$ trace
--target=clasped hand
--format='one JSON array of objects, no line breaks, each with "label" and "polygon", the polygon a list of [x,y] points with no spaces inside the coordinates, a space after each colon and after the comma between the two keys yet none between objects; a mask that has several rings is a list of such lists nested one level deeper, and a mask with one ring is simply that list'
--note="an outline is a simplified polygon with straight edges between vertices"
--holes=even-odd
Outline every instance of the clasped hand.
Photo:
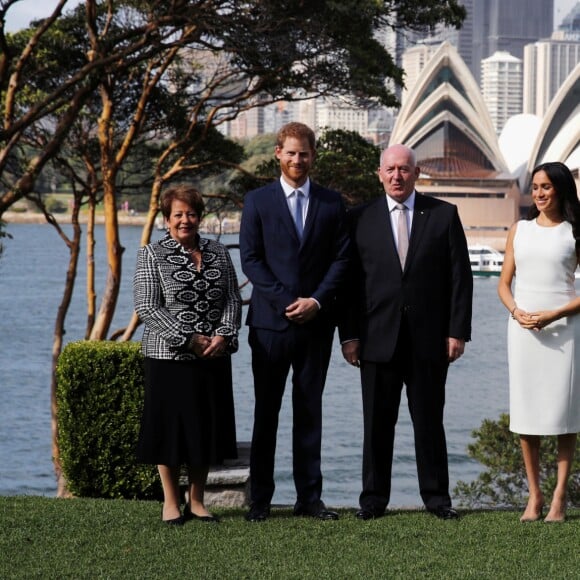
[{"label": "clasped hand", "polygon": [[302,298],[298,298],[284,310],[287,319],[298,324],[303,324],[313,319],[318,312],[319,308],[318,303],[312,298]]},{"label": "clasped hand", "polygon": [[513,318],[519,323],[522,328],[531,329],[529,330],[539,331],[557,318],[552,311],[546,311],[528,312],[516,307],[513,314]]},{"label": "clasped hand", "polygon": [[199,334],[196,334],[191,341],[191,349],[197,358],[212,358],[220,356],[224,354],[226,346],[226,342],[224,337],[218,335],[211,337]]}]

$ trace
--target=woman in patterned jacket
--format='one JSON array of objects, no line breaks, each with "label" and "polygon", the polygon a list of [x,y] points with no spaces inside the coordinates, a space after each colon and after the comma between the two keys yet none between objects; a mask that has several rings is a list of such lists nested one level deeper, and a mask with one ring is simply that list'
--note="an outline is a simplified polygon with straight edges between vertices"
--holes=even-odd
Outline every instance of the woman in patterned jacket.
[{"label": "woman in patterned jacket", "polygon": [[[226,247],[216,241],[200,237],[198,231],[204,208],[203,198],[196,189],[183,184],[167,189],[162,196],[161,209],[168,231],[164,238],[140,248],[134,279],[134,295],[135,309],[145,327],[142,339],[142,349],[145,359],[145,398],[137,455],[139,462],[157,464],[164,494],[162,520],[167,524],[180,525],[191,518],[215,523],[218,519],[207,511],[203,502],[204,492],[209,466],[221,463],[224,459],[236,457],[236,442],[230,354],[237,350],[241,313],[241,301],[236,273]],[[179,485],[180,466],[187,465],[189,481],[189,501],[181,515]]]}]

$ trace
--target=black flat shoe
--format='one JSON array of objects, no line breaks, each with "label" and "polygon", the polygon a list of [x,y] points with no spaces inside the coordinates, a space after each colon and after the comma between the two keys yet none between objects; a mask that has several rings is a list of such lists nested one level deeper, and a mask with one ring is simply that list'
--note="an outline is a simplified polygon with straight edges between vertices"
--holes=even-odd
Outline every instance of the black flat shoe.
[{"label": "black flat shoe", "polygon": [[201,521],[207,523],[219,523],[220,520],[217,516],[211,515],[198,516],[191,511],[189,504],[185,504],[183,517],[184,521],[196,520]]},{"label": "black flat shoe", "polygon": [[185,521],[184,517],[180,515],[179,517],[172,519],[166,520],[162,520],[162,521],[165,525],[172,526],[180,526],[184,525]]}]

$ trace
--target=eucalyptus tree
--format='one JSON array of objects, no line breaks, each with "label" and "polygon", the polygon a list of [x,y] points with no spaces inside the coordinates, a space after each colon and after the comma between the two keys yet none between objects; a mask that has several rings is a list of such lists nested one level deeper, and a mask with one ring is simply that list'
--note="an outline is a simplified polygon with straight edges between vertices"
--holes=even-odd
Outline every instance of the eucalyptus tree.
[{"label": "eucalyptus tree", "polygon": [[[375,36],[379,29],[423,29],[441,22],[458,27],[466,13],[456,0],[212,0],[85,0],[65,14],[66,0],[59,0],[50,16],[13,35],[4,30],[5,17],[18,0],[0,0],[0,103],[3,121],[0,130],[0,218],[19,199],[34,196],[35,183],[49,162],[65,163],[79,188],[75,201],[100,199],[104,208],[107,257],[107,279],[100,306],[87,336],[92,339],[106,339],[115,309],[122,275],[117,207],[124,166],[130,165],[133,153],[148,144],[157,152],[151,159],[149,211],[141,242],[148,241],[158,209],[159,194],[164,183],[199,174],[217,165],[234,168],[239,161],[233,149],[215,131],[243,111],[277,101],[342,96],[362,104],[397,105],[389,80],[402,85],[402,72]],[[71,162],[76,135],[84,132],[93,149],[79,164]]]},{"label": "eucalyptus tree", "polygon": [[[26,171],[5,185],[0,201],[0,216],[16,201],[32,191],[38,174],[67,137],[71,122],[80,113],[90,95],[97,90],[102,100],[99,138],[104,156],[115,154],[112,167],[106,170],[113,173],[142,127],[142,113],[156,85],[174,81],[175,69],[189,75],[190,120],[214,126],[234,117],[239,111],[267,102],[328,95],[336,97],[342,95],[363,102],[373,100],[392,107],[397,101],[385,81],[402,84],[402,72],[374,35],[380,29],[418,30],[441,23],[459,26],[466,13],[456,0],[363,0],[319,1],[289,0],[283,3],[272,0],[237,1],[219,0],[83,0],[74,13],[84,19],[81,35],[54,34],[50,41],[56,47],[60,41],[58,61],[48,65],[41,61],[50,30],[71,16],[62,12],[68,1],[60,0],[51,16],[30,26],[26,44],[19,44],[4,29],[5,15],[18,0],[0,0],[0,81],[3,121],[0,131],[0,177],[28,127],[58,110],[59,116],[51,141],[25,166]],[[121,77],[136,75],[143,84],[140,99],[125,110],[134,124],[119,146],[114,147],[110,113],[119,105],[113,92]],[[56,65],[64,66],[70,73],[49,91],[37,93],[29,88],[37,72],[49,76]],[[177,58],[190,60],[187,67],[175,67]],[[135,66],[146,64],[138,73]],[[184,83],[176,81],[176,89]]]}]

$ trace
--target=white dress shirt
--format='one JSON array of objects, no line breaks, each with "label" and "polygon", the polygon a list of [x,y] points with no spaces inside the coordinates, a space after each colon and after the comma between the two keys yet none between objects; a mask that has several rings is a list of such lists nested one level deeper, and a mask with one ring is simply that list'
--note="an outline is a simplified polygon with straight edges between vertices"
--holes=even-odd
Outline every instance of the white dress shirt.
[{"label": "white dress shirt", "polygon": [[295,188],[286,182],[281,175],[280,182],[285,195],[291,216],[295,216],[296,200],[296,196],[294,192],[297,190],[301,191],[303,195],[302,214],[302,224],[305,224],[309,202],[310,182],[309,177],[304,184],[298,188]]}]

